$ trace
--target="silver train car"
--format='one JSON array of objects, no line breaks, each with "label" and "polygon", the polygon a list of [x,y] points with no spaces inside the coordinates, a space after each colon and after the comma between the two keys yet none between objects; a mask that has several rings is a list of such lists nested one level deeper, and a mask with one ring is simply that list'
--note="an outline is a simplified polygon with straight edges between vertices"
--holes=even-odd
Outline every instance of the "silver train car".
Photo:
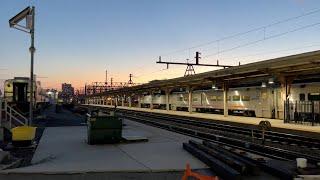
[{"label": "silver train car", "polygon": [[[264,88],[259,86],[260,87],[246,87],[229,89],[227,98],[229,114],[256,117],[271,118],[284,119],[285,92],[285,88],[277,87],[273,88],[269,87]],[[290,91],[289,100],[291,116],[295,116],[294,112],[298,113],[301,112],[312,112],[320,113],[320,83],[309,83],[307,84],[293,84]],[[209,90],[197,90],[192,93],[192,110],[198,112],[223,113],[223,91],[211,89]],[[170,110],[188,111],[188,92],[172,92],[169,97]],[[166,105],[166,99],[164,94],[157,94],[153,96],[152,102],[155,109],[165,109]],[[145,95],[141,97],[141,107],[147,108],[150,107],[151,95]]]},{"label": "silver train car", "polygon": [[[25,77],[16,77],[13,79],[9,79],[4,82],[4,98],[8,103],[13,105],[14,104],[23,111],[27,111],[29,105],[30,99],[30,93],[29,78]],[[37,104],[45,102],[46,97],[42,94],[42,90],[41,85],[39,81],[35,81],[33,85],[34,86],[33,90],[34,96],[34,105],[37,106]]]}]

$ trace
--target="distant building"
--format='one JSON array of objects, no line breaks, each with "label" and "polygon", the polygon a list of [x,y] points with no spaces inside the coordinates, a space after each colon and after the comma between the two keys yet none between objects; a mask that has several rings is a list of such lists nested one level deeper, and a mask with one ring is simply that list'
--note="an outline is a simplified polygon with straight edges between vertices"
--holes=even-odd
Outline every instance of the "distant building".
[{"label": "distant building", "polygon": [[48,100],[45,102],[48,102],[52,104],[55,104],[57,102],[58,98],[58,91],[55,89],[46,89],[45,92],[46,96],[46,100]]},{"label": "distant building", "polygon": [[62,85],[62,89],[59,95],[60,95],[60,97],[63,101],[65,103],[69,103],[73,101],[74,93],[74,89],[71,84],[63,83]]}]

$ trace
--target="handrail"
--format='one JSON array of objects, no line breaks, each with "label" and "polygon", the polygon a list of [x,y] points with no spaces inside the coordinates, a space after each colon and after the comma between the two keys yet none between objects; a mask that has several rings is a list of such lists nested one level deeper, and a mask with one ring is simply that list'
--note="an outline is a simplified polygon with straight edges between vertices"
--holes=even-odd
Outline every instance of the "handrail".
[{"label": "handrail", "polygon": [[[15,118],[13,119],[17,121],[22,125],[25,125],[27,122],[27,118],[26,118],[19,113],[11,107],[9,106],[7,106],[9,109],[10,124],[11,124],[11,118]],[[22,118],[25,122],[26,123],[21,122],[16,116],[13,116],[12,111],[21,117],[22,117]]]},{"label": "handrail", "polygon": [[25,124],[28,120],[28,119],[18,112],[13,108],[9,106],[8,106],[14,113],[18,115],[24,120],[25,120]]},{"label": "handrail", "polygon": [[[2,125],[2,122],[6,121],[7,123],[9,120],[9,128],[11,129],[13,124],[12,123],[12,119],[20,125],[27,125],[28,121],[28,119],[12,107],[7,104],[6,100],[0,97],[0,125]],[[2,112],[4,111],[5,112],[4,116],[2,116]],[[3,104],[4,101],[4,106]]]}]

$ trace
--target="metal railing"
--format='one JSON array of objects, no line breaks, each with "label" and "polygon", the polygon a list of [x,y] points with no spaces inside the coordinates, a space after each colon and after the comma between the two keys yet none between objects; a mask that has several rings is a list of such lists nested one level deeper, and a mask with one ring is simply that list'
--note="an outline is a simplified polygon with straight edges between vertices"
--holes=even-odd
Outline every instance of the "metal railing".
[{"label": "metal railing", "polygon": [[285,122],[289,123],[290,122],[305,124],[305,123],[310,124],[313,126],[317,124],[320,124],[320,101],[297,101],[293,102],[286,101],[284,102],[285,116]]},{"label": "metal railing", "polygon": [[0,126],[2,126],[5,124],[3,123],[8,123],[10,129],[17,126],[23,126],[28,124],[28,119],[16,110],[11,106],[2,98],[0,98]]}]

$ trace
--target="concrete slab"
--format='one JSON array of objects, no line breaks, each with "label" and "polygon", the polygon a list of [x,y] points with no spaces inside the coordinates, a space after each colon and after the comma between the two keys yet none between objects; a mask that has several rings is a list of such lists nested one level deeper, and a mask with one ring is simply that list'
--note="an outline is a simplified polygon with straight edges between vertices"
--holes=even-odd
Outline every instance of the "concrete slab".
[{"label": "concrete slab", "polygon": [[125,120],[125,124],[123,134],[127,136],[143,136],[148,138],[149,142],[142,142],[107,145],[87,145],[86,140],[86,127],[77,126],[65,127],[48,127],[45,131],[32,161],[33,165],[31,166],[3,171],[0,171],[0,173],[33,173],[50,174],[73,173],[104,172],[155,172],[184,171],[186,163],[189,163],[193,169],[200,169],[207,168],[207,166],[182,149],[182,143],[192,138],[186,136],[134,122]]}]

